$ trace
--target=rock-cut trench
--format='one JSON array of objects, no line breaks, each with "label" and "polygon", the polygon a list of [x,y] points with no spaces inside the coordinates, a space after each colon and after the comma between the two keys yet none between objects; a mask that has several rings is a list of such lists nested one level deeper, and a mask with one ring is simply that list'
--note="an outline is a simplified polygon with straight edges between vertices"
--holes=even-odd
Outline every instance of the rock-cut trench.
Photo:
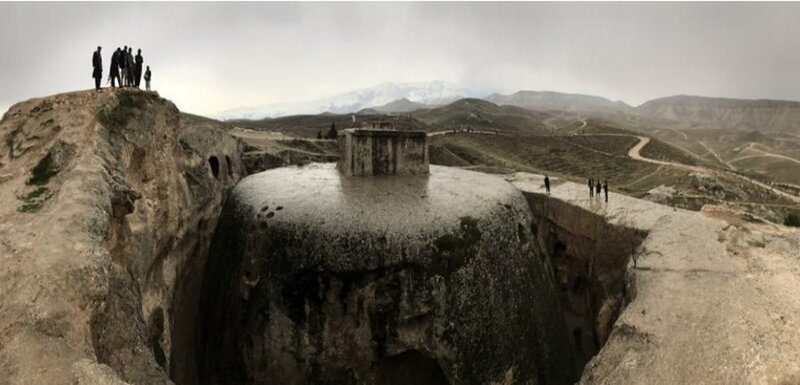
[{"label": "rock-cut trench", "polygon": [[[517,383],[567,384],[578,380],[585,364],[601,349],[627,300],[626,270],[631,253],[646,235],[628,227],[609,224],[604,217],[538,193],[524,193],[495,177],[432,165],[430,179],[386,178],[379,183],[352,182],[338,177],[332,165],[314,165],[303,168],[274,169],[242,179],[227,199],[210,243],[208,259],[192,268],[192,281],[180,284],[174,314],[169,373],[175,384],[404,384]],[[327,199],[297,198],[297,191],[316,191]],[[392,230],[388,225],[398,212],[410,214]],[[444,204],[455,195],[467,200],[465,205]],[[431,207],[450,212],[430,217]]]}]

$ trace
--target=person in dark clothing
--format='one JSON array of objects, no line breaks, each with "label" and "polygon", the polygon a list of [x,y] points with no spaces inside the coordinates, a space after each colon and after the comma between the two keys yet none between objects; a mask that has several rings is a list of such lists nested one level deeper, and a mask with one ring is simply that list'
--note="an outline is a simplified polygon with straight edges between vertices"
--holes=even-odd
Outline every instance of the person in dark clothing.
[{"label": "person in dark clothing", "polygon": [[546,194],[550,195],[550,180],[548,176],[546,174],[544,180],[544,181],[546,192]]},{"label": "person in dark clothing", "polygon": [[132,53],[132,47],[129,47],[127,54],[126,69],[128,81],[127,82],[127,86],[132,87],[135,85],[135,71],[134,57]]},{"label": "person in dark clothing", "polygon": [[142,72],[143,58],[141,54],[141,49],[137,49],[137,54],[135,57],[135,69],[134,71],[135,87],[138,88],[140,87]]},{"label": "person in dark clothing", "polygon": [[605,201],[607,204],[608,200],[608,183],[607,179],[604,179],[603,182],[603,188],[605,196]]},{"label": "person in dark clothing", "polygon": [[121,88],[122,84],[119,72],[119,65],[120,49],[119,46],[113,54],[112,54],[109,74],[109,78],[112,87],[117,87],[117,83]]},{"label": "person in dark clothing", "polygon": [[596,191],[596,196],[599,197],[601,192],[601,190],[602,188],[600,179],[598,178],[595,183]]},{"label": "person in dark clothing", "polygon": [[118,58],[119,69],[122,78],[121,81],[121,87],[124,87],[127,81],[127,75],[126,66],[127,62],[126,58],[127,54],[127,46],[124,46]]},{"label": "person in dark clothing", "polygon": [[149,67],[148,65],[144,75],[144,79],[146,84],[146,90],[148,91],[152,90],[150,88],[151,72]]},{"label": "person in dark clothing", "polygon": [[95,80],[96,91],[100,91],[100,87],[102,76],[102,65],[101,48],[102,47],[98,46],[96,51],[94,52],[92,61],[93,69],[93,73],[92,75]]},{"label": "person in dark clothing", "polygon": [[589,178],[588,180],[589,194],[590,198],[594,196],[594,182],[592,178]]}]

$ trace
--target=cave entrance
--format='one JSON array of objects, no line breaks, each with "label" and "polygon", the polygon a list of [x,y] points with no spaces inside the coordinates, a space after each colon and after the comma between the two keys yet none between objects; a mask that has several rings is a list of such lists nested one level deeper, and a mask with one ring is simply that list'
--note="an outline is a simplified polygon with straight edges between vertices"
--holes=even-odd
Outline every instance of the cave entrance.
[{"label": "cave entrance", "polygon": [[211,169],[212,173],[215,178],[218,178],[219,174],[219,166],[220,166],[218,158],[216,156],[212,156],[208,158],[208,162]]},{"label": "cave entrance", "polygon": [[430,357],[416,350],[412,350],[393,356],[385,358],[381,363],[378,369],[377,382],[378,385],[450,385],[443,371],[437,361]]}]

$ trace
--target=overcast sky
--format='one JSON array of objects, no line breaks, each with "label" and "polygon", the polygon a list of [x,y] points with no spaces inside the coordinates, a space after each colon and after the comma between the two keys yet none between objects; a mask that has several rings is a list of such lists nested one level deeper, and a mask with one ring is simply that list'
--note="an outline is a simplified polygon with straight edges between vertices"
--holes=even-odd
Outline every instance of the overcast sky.
[{"label": "overcast sky", "polygon": [[548,90],[594,94],[636,105],[652,98],[676,94],[800,100],[800,3],[502,3],[0,3],[0,111],[28,98],[93,87],[91,76],[91,53],[97,45],[103,46],[104,76],[108,75],[111,51],[124,44],[143,49],[145,64],[152,67],[154,88],[185,111],[209,115],[237,107],[315,99],[383,83],[443,80],[480,92],[511,93],[521,89]]}]

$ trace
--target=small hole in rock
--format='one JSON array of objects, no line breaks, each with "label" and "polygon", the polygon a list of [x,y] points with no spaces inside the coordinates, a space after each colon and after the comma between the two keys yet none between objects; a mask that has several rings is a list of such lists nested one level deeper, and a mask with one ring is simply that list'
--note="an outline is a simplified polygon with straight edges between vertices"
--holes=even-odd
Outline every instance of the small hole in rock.
[{"label": "small hole in rock", "polygon": [[218,178],[219,172],[219,161],[216,156],[210,156],[208,160],[209,165],[211,169],[212,173],[215,178]]},{"label": "small hole in rock", "polygon": [[282,210],[283,208],[283,206],[277,206],[276,209],[278,211]]},{"label": "small hole in rock", "polygon": [[276,214],[273,212],[269,212],[266,216],[266,218],[271,218]]},{"label": "small hole in rock", "polygon": [[268,210],[269,208],[269,206],[265,206],[263,207],[262,207],[260,211],[263,212]]}]

